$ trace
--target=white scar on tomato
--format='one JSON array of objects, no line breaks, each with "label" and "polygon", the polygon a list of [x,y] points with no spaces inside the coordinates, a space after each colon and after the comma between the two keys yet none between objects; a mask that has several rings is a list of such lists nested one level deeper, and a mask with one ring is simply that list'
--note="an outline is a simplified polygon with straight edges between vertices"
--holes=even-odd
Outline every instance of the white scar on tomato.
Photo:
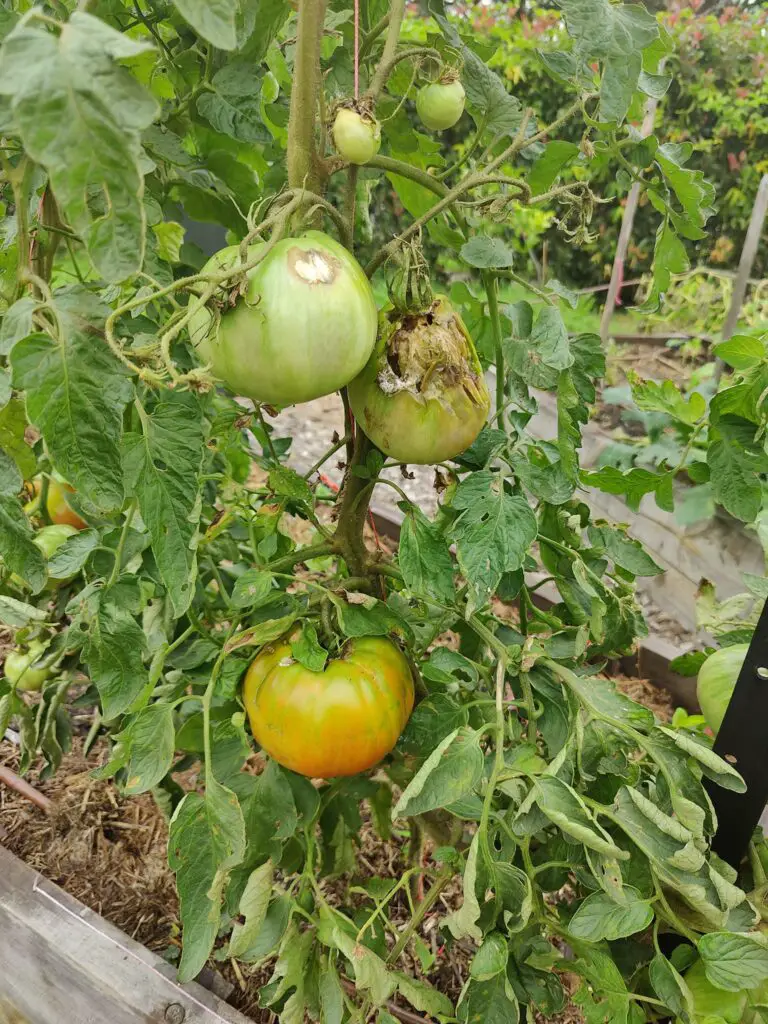
[{"label": "white scar on tomato", "polygon": [[295,250],[291,253],[290,260],[293,271],[298,277],[309,285],[326,284],[332,284],[336,277],[337,269],[335,261],[329,260],[325,254],[315,250]]}]

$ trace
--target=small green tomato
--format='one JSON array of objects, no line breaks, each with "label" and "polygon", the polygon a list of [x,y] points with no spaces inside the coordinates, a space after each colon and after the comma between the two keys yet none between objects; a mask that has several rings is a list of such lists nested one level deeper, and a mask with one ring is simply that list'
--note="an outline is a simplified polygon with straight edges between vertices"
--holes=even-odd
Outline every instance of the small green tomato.
[{"label": "small green tomato", "polygon": [[333,126],[333,136],[336,149],[342,158],[355,165],[365,165],[378,153],[381,142],[380,124],[374,119],[365,117],[356,111],[348,108],[340,108],[336,115]]},{"label": "small green tomato", "polygon": [[42,643],[33,640],[26,652],[17,649],[8,654],[5,661],[4,670],[6,679],[19,690],[28,691],[40,691],[44,682],[51,676],[51,669],[47,667],[32,667],[42,656],[45,649]]},{"label": "small green tomato", "polygon": [[465,100],[465,91],[461,83],[457,78],[451,81],[442,81],[431,83],[422,87],[417,94],[416,101],[417,112],[425,127],[434,131],[442,131],[454,126],[460,118],[464,110]]}]

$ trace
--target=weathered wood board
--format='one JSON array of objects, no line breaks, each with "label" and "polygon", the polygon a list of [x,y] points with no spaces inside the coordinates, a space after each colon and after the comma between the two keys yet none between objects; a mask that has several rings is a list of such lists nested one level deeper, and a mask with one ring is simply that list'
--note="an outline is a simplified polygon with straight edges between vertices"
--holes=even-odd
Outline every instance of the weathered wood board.
[{"label": "weathered wood board", "polygon": [[175,968],[133,940],[0,846],[0,1022],[5,1018],[17,1024],[250,1024],[247,1018],[195,982],[181,986],[174,981]]}]

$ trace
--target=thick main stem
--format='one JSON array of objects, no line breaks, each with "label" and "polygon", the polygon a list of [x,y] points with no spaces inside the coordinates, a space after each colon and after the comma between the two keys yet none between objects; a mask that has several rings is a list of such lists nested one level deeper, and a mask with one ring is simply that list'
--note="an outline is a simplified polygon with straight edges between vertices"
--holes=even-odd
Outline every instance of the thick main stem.
[{"label": "thick main stem", "polygon": [[346,563],[349,573],[354,576],[364,576],[366,571],[367,555],[363,538],[363,531],[373,486],[371,481],[354,473],[354,467],[366,465],[368,453],[374,450],[374,446],[358,426],[352,458],[346,472],[340,499],[338,524],[335,536],[336,547]]},{"label": "thick main stem", "polygon": [[299,0],[297,35],[288,135],[287,169],[289,186],[295,188],[305,187],[319,192],[319,163],[315,148],[314,134],[317,116],[320,75],[319,58],[326,4],[326,0]]}]

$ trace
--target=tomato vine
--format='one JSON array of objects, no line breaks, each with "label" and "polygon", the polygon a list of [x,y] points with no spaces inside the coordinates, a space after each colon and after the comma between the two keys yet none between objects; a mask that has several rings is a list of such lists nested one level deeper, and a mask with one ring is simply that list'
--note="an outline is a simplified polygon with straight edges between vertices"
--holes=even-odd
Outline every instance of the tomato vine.
[{"label": "tomato vine", "polygon": [[[632,508],[647,494],[667,511],[691,478],[736,518],[762,523],[768,383],[766,337],[736,337],[717,350],[731,369],[715,395],[633,379],[638,407],[666,416],[681,440],[675,465],[580,468],[579,450],[606,368],[599,337],[567,331],[562,311],[572,292],[548,275],[528,282],[510,243],[530,209],[548,210],[579,260],[607,166],[640,183],[658,219],[654,274],[646,309],[657,309],[684,256],[681,239],[702,237],[715,195],[701,174],[687,168],[688,147],[640,138],[633,125],[645,97],[666,89],[669,39],[646,9],[598,0],[561,0],[566,44],[540,56],[560,100],[548,125],[489,68],[482,40],[435,3],[427,20],[400,0],[360,2],[360,30],[346,0],[219,0],[152,4],[97,0],[88,6],[0,4],[0,117],[5,224],[3,313],[0,328],[0,619],[17,644],[0,683],[0,737],[10,724],[21,734],[21,767],[55,771],[72,741],[71,704],[93,709],[86,750],[98,742],[100,775],[129,795],[150,791],[170,812],[169,863],[177,878],[183,939],[179,977],[193,979],[211,956],[273,969],[260,1000],[284,1021],[389,1022],[406,1004],[433,1019],[513,1021],[557,1014],[569,998],[589,1021],[697,1020],[737,992],[746,1013],[766,1006],[765,845],[756,841],[738,871],[709,853],[716,824],[704,780],[738,790],[744,782],[692,719],[663,724],[613,685],[610,667],[647,633],[634,584],[663,571],[624,527],[594,517],[587,487],[624,496]],[[380,312],[367,395],[359,399],[360,365],[347,369],[336,431],[324,455],[294,461],[273,407],[226,390],[267,344],[268,312],[298,264],[294,328],[280,336],[280,356],[294,356],[323,337],[325,309],[303,316],[346,267],[359,272],[358,293]],[[243,677],[263,664],[271,686],[306,684],[321,703],[338,683],[348,696],[294,742],[342,758],[367,729],[396,722],[397,744],[363,774],[310,781],[259,749],[246,723]],[[423,509],[387,473],[397,465],[395,426],[437,465],[438,501]],[[395,490],[404,521],[394,555],[366,536],[377,487]],[[435,984],[437,956],[423,940],[427,924],[470,958],[459,992]],[[367,878],[358,857],[363,832],[397,848],[403,871],[393,879]],[[370,133],[353,166],[331,147],[337,112],[353,110]],[[372,191],[385,181],[403,205],[403,222],[391,238],[378,229]],[[444,249],[461,279],[437,282],[421,252],[425,237]],[[443,454],[455,426],[488,409],[485,373],[496,402],[484,426]],[[341,309],[321,361],[349,350],[350,304]],[[210,260],[193,239],[214,223],[232,247]],[[451,90],[431,112],[415,96],[434,85]],[[321,471],[334,456],[344,459],[338,494]],[[235,321],[246,325],[232,355],[221,339]],[[199,784],[182,790],[178,771],[199,765]],[[550,409],[555,435],[541,437],[536,414]],[[194,333],[202,315],[211,361]],[[67,535],[43,533],[69,514]],[[425,134],[425,123],[445,125],[450,137]],[[545,583],[558,593],[553,606],[540,600]],[[558,137],[578,124],[580,146]]]}]

